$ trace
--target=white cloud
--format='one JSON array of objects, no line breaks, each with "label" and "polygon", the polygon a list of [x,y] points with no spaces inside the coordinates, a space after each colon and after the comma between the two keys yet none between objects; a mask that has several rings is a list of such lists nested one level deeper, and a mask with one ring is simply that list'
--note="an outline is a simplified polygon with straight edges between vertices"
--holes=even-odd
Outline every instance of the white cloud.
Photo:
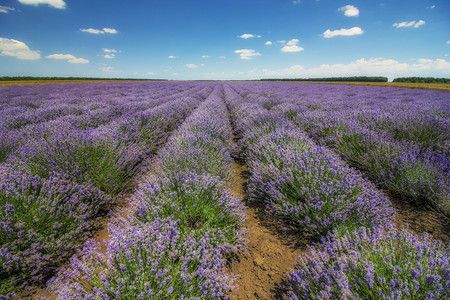
[{"label": "white cloud", "polygon": [[111,59],[115,58],[115,54],[105,54],[103,57],[107,59]]},{"label": "white cloud", "polygon": [[450,44],[450,40],[449,39],[446,43],[446,44]]},{"label": "white cloud", "polygon": [[51,59],[75,59],[75,56],[74,56],[70,54],[54,54],[46,56],[46,58]]},{"label": "white cloud", "polygon": [[154,72],[148,72],[144,75],[156,75],[156,73]]},{"label": "white cloud", "polygon": [[393,27],[400,28],[405,28],[410,27],[417,28],[425,24],[426,24],[426,22],[422,20],[418,20],[420,21],[406,21],[398,23],[394,23],[393,26]]},{"label": "white cloud", "polygon": [[112,34],[116,34],[118,32],[117,30],[112,28],[108,28],[98,29],[89,28],[87,29],[80,29],[80,31],[89,33],[94,34],[103,34],[107,33]]},{"label": "white cloud", "polygon": [[262,37],[260,35],[248,34],[243,34],[239,36],[240,38],[245,39],[254,38],[258,38]]},{"label": "white cloud", "polygon": [[103,48],[102,51],[106,53],[117,53],[118,51],[114,49]]},{"label": "white cloud", "polygon": [[264,44],[268,46],[269,46],[273,44],[271,41],[268,41]]},{"label": "white cloud", "polygon": [[89,62],[89,60],[81,58],[76,58],[68,60],[69,63],[82,64],[90,63]]},{"label": "white cloud", "polygon": [[30,50],[28,46],[24,43],[17,40],[5,38],[0,38],[0,56],[12,56],[24,60],[33,60],[40,59],[40,55],[39,51]]},{"label": "white cloud", "polygon": [[338,11],[343,11],[345,16],[350,17],[358,17],[359,15],[359,9],[356,7],[352,5],[346,5],[344,6],[339,8]]},{"label": "white cloud", "polygon": [[418,27],[423,25],[427,23],[426,22],[422,20],[418,21],[414,26],[414,28],[418,28]]},{"label": "white cloud", "polygon": [[50,6],[55,7],[53,8],[64,9],[66,6],[64,0],[18,0],[20,3],[28,5],[34,5],[36,6],[40,4],[47,4]]},{"label": "white cloud", "polygon": [[206,58],[204,59],[209,58],[211,57],[208,55],[203,55],[202,58]]},{"label": "white cloud", "polygon": [[103,31],[106,33],[112,34],[116,34],[117,32],[117,30],[113,28],[103,28]]},{"label": "white cloud", "polygon": [[295,52],[299,52],[304,50],[304,48],[299,46],[298,47],[299,40],[297,39],[291,39],[291,40],[287,42],[285,46],[280,50],[283,52],[288,52],[290,53]]},{"label": "white cloud", "polygon": [[226,59],[226,57],[224,56],[219,56],[220,59]]},{"label": "white cloud", "polygon": [[293,0],[293,4],[299,4],[303,2],[300,0]]},{"label": "white cloud", "polygon": [[113,67],[109,66],[104,67],[100,68],[101,71],[106,72],[114,72]]},{"label": "white cloud", "polygon": [[433,9],[437,6],[435,5],[430,5],[432,6],[426,8],[428,8]]},{"label": "white cloud", "polygon": [[15,8],[5,6],[1,6],[0,4],[0,13],[9,13],[11,11],[15,11]]},{"label": "white cloud", "polygon": [[450,76],[450,63],[443,59],[418,59],[416,63],[411,64],[405,63],[390,59],[376,58],[366,59],[362,58],[357,60],[353,61],[348,64],[336,64],[330,65],[324,64],[315,68],[307,69],[300,65],[295,65],[281,70],[273,71],[264,69],[261,76],[268,77],[288,77],[311,78],[318,77],[341,76],[355,76],[362,75],[398,77],[399,76],[411,76],[411,74],[417,74],[417,76],[425,75],[434,76]]},{"label": "white cloud", "polygon": [[349,29],[343,29],[330,31],[332,30],[328,29],[323,33],[323,37],[326,38],[331,38],[337,36],[347,36],[360,35],[364,33],[364,31],[359,27],[353,27]]},{"label": "white cloud", "polygon": [[239,54],[241,59],[245,59],[247,60],[252,59],[252,57],[256,56],[260,56],[261,54],[257,52],[254,51],[256,50],[248,49],[239,49],[241,50],[236,50],[233,52]]},{"label": "white cloud", "polygon": [[186,64],[185,67],[191,69],[197,68],[200,66],[193,64]]},{"label": "white cloud", "polygon": [[83,32],[85,32],[93,34],[104,34],[104,32],[103,31],[98,29],[89,28],[87,29],[79,29]]},{"label": "white cloud", "polygon": [[171,55],[167,57],[170,59],[175,59],[178,57]]},{"label": "white cloud", "polygon": [[54,54],[46,56],[46,58],[51,59],[57,59],[66,60],[70,63],[81,64],[89,63],[89,61],[85,59],[81,58],[77,58],[74,56],[70,54]]}]

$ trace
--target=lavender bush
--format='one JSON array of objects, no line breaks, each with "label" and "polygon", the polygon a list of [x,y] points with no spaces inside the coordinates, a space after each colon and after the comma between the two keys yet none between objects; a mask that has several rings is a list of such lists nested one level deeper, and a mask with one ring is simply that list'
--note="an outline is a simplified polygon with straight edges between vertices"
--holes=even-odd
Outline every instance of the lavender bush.
[{"label": "lavender bush", "polygon": [[[192,111],[212,90],[211,84],[164,83],[161,89],[157,83],[145,84],[114,84],[108,85],[94,84],[50,85],[36,87],[36,94],[19,95],[34,90],[28,87],[0,88],[1,100],[0,128],[6,128],[1,134],[0,145],[1,161],[8,161],[0,166],[0,182],[1,248],[0,263],[1,297],[24,288],[43,284],[81,245],[90,235],[107,204],[111,202],[110,196],[122,192],[125,185],[138,170],[143,159],[154,152]],[[120,124],[112,119],[135,120],[144,115],[148,133],[152,134],[152,128],[162,127],[158,133],[149,138],[126,140],[127,135],[110,134],[116,132]],[[129,135],[140,137],[138,128],[129,129]]]},{"label": "lavender bush", "polygon": [[311,254],[300,257],[296,269],[289,276],[289,284],[290,288],[289,299],[448,299],[450,295],[450,264],[448,250],[441,242],[431,240],[425,235],[419,238],[405,229],[399,230],[392,228],[387,231],[377,228],[369,230],[363,227],[358,230],[338,238],[331,236],[315,248],[310,249]]},{"label": "lavender bush", "polygon": [[232,196],[226,188],[220,178],[209,175],[198,175],[194,173],[181,173],[167,178],[155,178],[141,187],[135,196],[134,202],[136,206],[135,213],[136,219],[144,223],[153,221],[157,218],[172,218],[178,221],[177,225],[182,234],[191,233],[197,238],[209,233],[211,244],[232,247],[238,244],[243,224],[242,206],[237,198]]},{"label": "lavender bush", "polygon": [[[84,260],[74,259],[69,270],[63,278],[54,281],[54,285],[60,299],[79,297],[90,299],[102,298],[141,299],[152,297],[170,299],[208,299],[227,298],[227,292],[233,288],[233,277],[224,272],[226,255],[244,246],[243,229],[244,207],[239,203],[239,199],[231,195],[226,182],[230,173],[230,161],[231,131],[226,108],[223,102],[221,85],[217,85],[212,93],[169,139],[168,143],[160,153],[157,164],[160,168],[158,177],[151,177],[141,183],[137,191],[130,199],[132,213],[124,223],[110,225],[111,240],[107,245],[107,255],[103,256],[97,253],[94,246],[88,247]],[[77,281],[82,276],[93,288],[88,289]],[[191,148],[195,149],[196,155],[186,155]],[[208,163],[205,158],[212,160]]]},{"label": "lavender bush", "polygon": [[246,101],[229,88],[225,88],[226,94],[233,112],[236,119],[235,124],[242,137],[241,142],[247,149],[245,154],[251,175],[248,186],[250,195],[253,199],[264,201],[268,211],[274,214],[296,228],[306,236],[313,238],[318,238],[335,229],[344,232],[363,225],[368,226],[387,224],[393,221],[394,211],[388,199],[357,172],[351,169],[334,154],[326,149],[316,145],[307,137],[299,131],[293,123],[286,119],[261,108],[257,105],[247,104],[239,104]]},{"label": "lavender bush", "polygon": [[[53,281],[53,285],[58,287],[58,299],[147,299],[151,298],[170,299],[214,299],[226,297],[225,291],[232,288],[233,277],[224,272],[226,261],[222,255],[223,249],[214,245],[210,240],[215,234],[205,234],[199,239],[190,234],[181,234],[177,222],[171,219],[164,219],[156,218],[153,222],[127,226],[119,226],[111,230],[111,239],[106,257],[98,253],[94,244],[84,250],[84,259],[80,260],[74,257],[71,263],[71,268],[65,272],[65,277]],[[88,289],[79,282],[80,277],[89,282],[93,287]]]},{"label": "lavender bush", "polygon": [[[395,140],[390,133],[381,133],[363,127],[353,119],[340,114],[328,113],[320,113],[306,116],[300,121],[311,136],[320,143],[334,149],[352,165],[364,170],[373,181],[378,185],[389,190],[402,197],[416,203],[430,203],[444,211],[449,212],[449,200],[447,196],[450,190],[448,183],[449,169],[450,162],[448,153],[436,150],[445,146],[442,124],[434,126],[434,131],[430,129],[428,135],[422,134],[423,142],[417,142],[421,134],[413,135],[417,138]],[[418,131],[422,132],[425,128],[416,124],[415,131],[411,129],[409,135]],[[411,122],[404,125],[410,127],[416,122]],[[432,142],[435,147],[425,146]]]},{"label": "lavender bush", "polygon": [[46,180],[14,169],[11,165],[1,165],[0,171],[0,294],[7,294],[20,288],[45,282],[54,271],[57,266],[68,259],[78,247],[79,242],[84,240],[89,236],[88,232],[94,228],[100,211],[111,199],[101,191],[86,184],[81,185],[53,176]]},{"label": "lavender bush", "polygon": [[90,132],[84,131],[67,130],[57,133],[45,139],[29,139],[24,146],[22,146],[12,161],[18,164],[24,164],[31,173],[46,178],[51,177],[53,173],[58,173],[64,176],[69,180],[73,180],[79,183],[87,182],[107,193],[113,195],[117,195],[124,187],[132,176],[137,172],[139,164],[143,158],[140,149],[136,147],[122,147],[118,141],[100,141],[94,137]]},{"label": "lavender bush", "polygon": [[431,204],[448,214],[450,202],[448,196],[450,189],[448,181],[450,160],[449,143],[450,132],[449,127],[450,108],[448,105],[449,91],[417,90],[401,88],[311,84],[273,83],[233,83],[233,87],[250,100],[271,107],[271,111],[296,122],[301,130],[305,130],[312,139],[320,145],[332,148],[352,166],[361,170],[377,185],[406,200],[420,204]]}]

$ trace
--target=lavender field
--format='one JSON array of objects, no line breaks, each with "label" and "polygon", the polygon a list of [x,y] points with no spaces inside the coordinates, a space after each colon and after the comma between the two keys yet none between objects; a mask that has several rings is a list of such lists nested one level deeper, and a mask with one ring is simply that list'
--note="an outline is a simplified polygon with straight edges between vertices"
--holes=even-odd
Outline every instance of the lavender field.
[{"label": "lavender field", "polygon": [[[289,299],[448,299],[450,295],[449,231],[450,203],[450,92],[387,87],[265,82],[102,82],[54,84],[0,87],[0,299],[19,298],[38,287],[46,289],[59,299],[234,299],[232,292],[239,288],[237,278],[247,274],[231,274],[229,266],[248,249],[246,210],[257,202],[272,221],[308,244],[309,250],[292,265],[291,272],[285,274],[280,298]],[[399,222],[403,214],[400,202],[416,210],[433,213],[442,225],[442,234],[434,235]],[[235,194],[236,162],[248,167],[246,195]],[[94,238],[102,220],[106,220],[109,235],[104,252]],[[119,218],[113,214],[123,199],[126,203]]]}]

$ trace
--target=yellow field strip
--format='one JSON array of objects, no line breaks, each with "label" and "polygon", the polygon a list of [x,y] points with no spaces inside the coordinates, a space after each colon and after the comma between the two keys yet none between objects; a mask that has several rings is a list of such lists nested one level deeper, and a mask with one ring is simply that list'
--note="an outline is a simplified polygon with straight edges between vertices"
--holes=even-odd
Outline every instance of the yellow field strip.
[{"label": "yellow field strip", "polygon": [[66,83],[80,83],[99,82],[141,82],[146,80],[39,80],[33,81],[35,80],[31,80],[29,81],[0,81],[0,86],[18,85],[31,84],[45,84]]},{"label": "yellow field strip", "polygon": [[376,86],[388,86],[399,87],[419,89],[427,89],[446,90],[450,90],[450,84],[438,83],[414,83],[392,82],[338,82],[306,81],[281,81],[284,82],[307,83],[333,84],[359,85]]}]

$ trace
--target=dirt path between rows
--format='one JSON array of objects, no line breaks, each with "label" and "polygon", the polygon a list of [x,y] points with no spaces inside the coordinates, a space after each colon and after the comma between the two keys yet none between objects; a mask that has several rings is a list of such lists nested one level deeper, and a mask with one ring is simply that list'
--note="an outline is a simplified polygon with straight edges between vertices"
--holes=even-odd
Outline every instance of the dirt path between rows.
[{"label": "dirt path between rows", "polygon": [[426,206],[420,206],[409,203],[402,199],[400,199],[394,195],[388,195],[394,208],[398,210],[395,220],[398,228],[406,225],[410,231],[420,236],[424,233],[430,234],[432,238],[440,240],[445,244],[450,244],[450,218],[443,213],[432,207],[430,205]]},{"label": "dirt path between rows", "polygon": [[[255,203],[246,203],[249,208],[245,212],[247,218],[243,226],[248,229],[247,240],[247,251],[239,253],[230,265],[230,272],[235,275],[239,276],[235,283],[239,286],[238,290],[234,291],[229,295],[231,300],[250,299],[273,299],[280,298],[284,288],[283,283],[286,278],[287,273],[294,268],[296,259],[302,254],[307,253],[305,243],[300,243],[290,234],[281,232],[280,226],[263,213],[263,207]],[[235,195],[241,197],[247,202],[245,187],[246,186],[247,168],[244,164],[234,162],[233,167],[235,174],[235,181],[233,182],[232,191]]]}]

